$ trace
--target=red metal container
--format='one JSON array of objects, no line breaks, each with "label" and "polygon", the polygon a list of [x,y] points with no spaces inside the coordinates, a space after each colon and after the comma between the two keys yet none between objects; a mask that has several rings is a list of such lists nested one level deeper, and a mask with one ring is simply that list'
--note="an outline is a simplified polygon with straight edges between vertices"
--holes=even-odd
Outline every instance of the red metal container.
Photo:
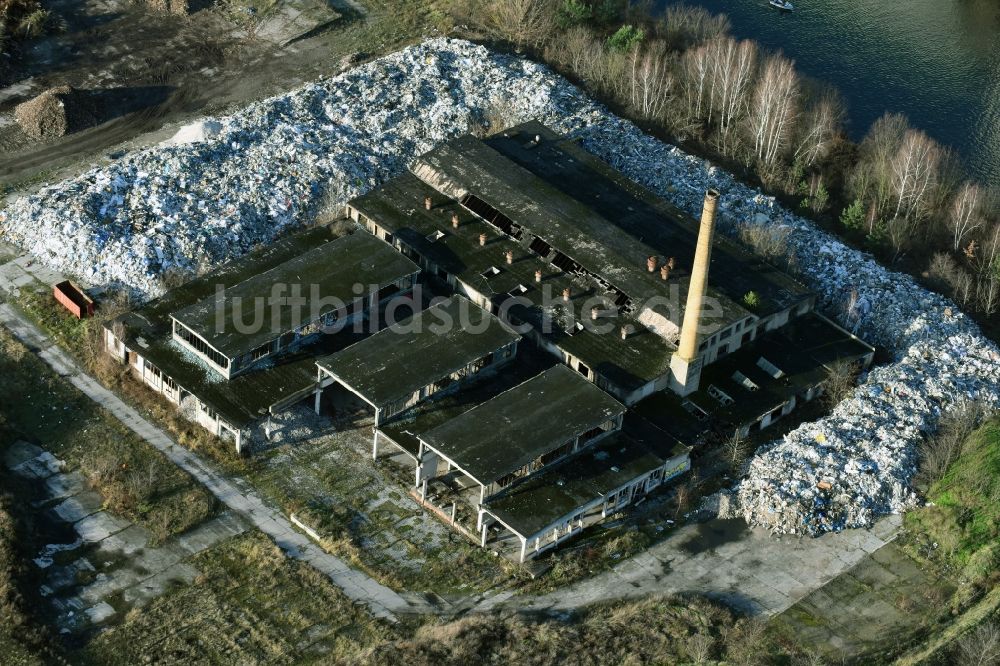
[{"label": "red metal container", "polygon": [[67,280],[59,283],[54,286],[53,291],[56,300],[60,303],[75,316],[80,319],[93,316],[95,308],[95,303],[80,287],[71,281]]}]

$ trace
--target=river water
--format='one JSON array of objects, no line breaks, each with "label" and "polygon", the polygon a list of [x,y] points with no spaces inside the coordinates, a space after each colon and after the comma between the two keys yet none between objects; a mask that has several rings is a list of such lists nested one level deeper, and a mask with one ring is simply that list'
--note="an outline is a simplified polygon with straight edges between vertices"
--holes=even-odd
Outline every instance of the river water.
[{"label": "river water", "polygon": [[[836,86],[848,106],[848,130],[853,139],[861,139],[873,121],[887,111],[905,114],[913,125],[958,151],[969,174],[983,182],[1000,186],[1000,0],[906,0],[902,3],[872,0],[794,0],[795,12],[782,12],[767,5],[766,0],[687,0],[687,5],[700,5],[713,12],[729,15],[735,37],[753,39],[770,50],[780,50],[795,61],[800,73]],[[663,8],[672,2],[659,0]]]}]

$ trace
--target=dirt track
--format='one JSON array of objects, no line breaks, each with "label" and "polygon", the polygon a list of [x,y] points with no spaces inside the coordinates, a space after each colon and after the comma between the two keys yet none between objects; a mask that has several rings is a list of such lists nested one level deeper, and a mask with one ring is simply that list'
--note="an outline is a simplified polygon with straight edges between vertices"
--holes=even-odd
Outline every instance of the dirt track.
[{"label": "dirt track", "polygon": [[[50,4],[68,21],[68,31],[31,44],[0,89],[0,184],[14,190],[30,190],[44,182],[74,175],[113,152],[157,142],[172,134],[177,125],[194,117],[227,112],[260,98],[282,92],[319,76],[337,72],[342,56],[352,53],[366,22],[354,3],[336,7],[342,16],[332,25],[284,47],[248,37],[217,9],[205,6],[187,18],[158,14],[122,0],[86,0],[81,3],[59,0]],[[12,119],[13,106],[49,88],[65,84],[90,92],[99,98],[100,125],[43,143],[31,143]]]}]

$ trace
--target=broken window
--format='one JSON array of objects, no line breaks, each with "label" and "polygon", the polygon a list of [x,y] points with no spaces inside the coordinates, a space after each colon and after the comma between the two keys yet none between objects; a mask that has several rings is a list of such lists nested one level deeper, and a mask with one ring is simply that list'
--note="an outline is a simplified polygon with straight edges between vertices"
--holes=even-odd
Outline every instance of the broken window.
[{"label": "broken window", "polygon": [[547,244],[544,240],[536,236],[529,245],[529,249],[541,257],[546,258],[551,251],[551,246]]},{"label": "broken window", "polygon": [[734,400],[730,396],[714,385],[710,385],[707,392],[712,397],[718,401],[724,406],[728,406],[734,403]]}]

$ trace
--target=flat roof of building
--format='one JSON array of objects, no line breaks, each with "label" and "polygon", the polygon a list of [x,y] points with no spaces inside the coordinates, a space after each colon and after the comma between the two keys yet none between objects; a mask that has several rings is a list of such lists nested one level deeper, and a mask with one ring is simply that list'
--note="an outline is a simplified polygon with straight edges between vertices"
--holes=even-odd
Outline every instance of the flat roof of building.
[{"label": "flat roof of building", "polygon": [[526,538],[530,537],[571,515],[582,506],[605,497],[639,477],[661,466],[667,461],[687,454],[688,448],[679,444],[669,435],[659,430],[631,412],[626,417],[623,430],[526,480],[512,486],[501,494],[485,503],[484,507],[507,526]]},{"label": "flat roof of building", "polygon": [[[407,172],[351,202],[352,206],[441,268],[499,305],[512,294],[522,301],[508,311],[518,320],[530,324],[548,340],[578,358],[625,390],[634,390],[668,372],[674,345],[649,331],[634,318],[609,309],[600,321],[608,330],[599,334],[589,324],[590,313],[581,311],[596,296],[606,296],[609,303],[614,298],[585,278],[562,271],[503,234],[453,200],[443,195]],[[621,326],[630,326],[634,333],[623,341],[620,336]],[[424,197],[432,197],[433,208],[429,211],[424,208]],[[572,295],[569,303],[562,300],[563,290],[569,288]],[[459,216],[460,224],[456,230],[451,223],[452,214]],[[536,271],[542,271],[542,282],[535,282]],[[487,243],[480,245],[480,234],[487,234]],[[512,252],[512,263],[506,261],[507,251]]]},{"label": "flat roof of building", "polygon": [[[682,319],[689,276],[687,269],[692,265],[697,239],[699,222],[632,180],[580,146],[577,141],[561,136],[537,121],[530,121],[486,139],[486,144],[551,187],[591,210],[607,227],[604,237],[623,235],[639,240],[663,261],[667,257],[675,257],[679,268],[671,273],[681,286],[682,306],[676,313]],[[718,232],[715,237],[709,277],[710,295],[726,301],[722,309],[734,311],[726,317],[736,320],[751,314],[762,316],[783,310],[809,297],[812,292],[790,275],[743,248]],[[760,298],[760,305],[749,313],[741,306],[745,293],[755,291]],[[609,229],[618,229],[625,234],[612,234]],[[535,136],[542,137],[541,142],[533,142]]]},{"label": "flat roof of building", "polygon": [[518,340],[520,336],[495,316],[461,296],[453,296],[416,314],[410,319],[391,326],[337,353],[317,361],[317,365],[377,407],[411,396],[416,391],[440,380],[484,357]]},{"label": "flat roof of building", "polygon": [[[225,356],[234,358],[251,351],[332,311],[350,304],[360,296],[419,272],[419,267],[386,243],[369,234],[356,232],[316,247],[227,288],[221,305],[213,294],[176,312],[172,316]],[[237,331],[235,310],[238,303],[242,312],[238,314],[241,325],[257,321],[261,322],[254,332]],[[305,305],[295,306],[288,301],[293,285],[298,285]],[[285,285],[282,302],[276,303],[270,298],[276,285]],[[355,288],[358,284],[365,288],[360,295]]]},{"label": "flat roof of building", "polygon": [[488,484],[523,467],[545,453],[623,413],[626,407],[566,366],[558,365],[443,424],[419,436],[422,441],[450,459],[481,483]]},{"label": "flat roof of building", "polygon": [[139,353],[164,374],[218,413],[221,418],[234,427],[241,428],[254,423],[270,410],[312,390],[316,380],[315,360],[356,342],[360,337],[348,329],[333,335],[323,335],[317,343],[280,357],[276,363],[225,381],[198,359],[171,340],[171,313],[213,294],[217,285],[231,286],[337,239],[330,227],[320,226],[286,236],[241,258],[232,260],[207,275],[194,279],[135,310],[125,313],[106,325],[112,331],[119,322],[123,327],[125,345]]}]

